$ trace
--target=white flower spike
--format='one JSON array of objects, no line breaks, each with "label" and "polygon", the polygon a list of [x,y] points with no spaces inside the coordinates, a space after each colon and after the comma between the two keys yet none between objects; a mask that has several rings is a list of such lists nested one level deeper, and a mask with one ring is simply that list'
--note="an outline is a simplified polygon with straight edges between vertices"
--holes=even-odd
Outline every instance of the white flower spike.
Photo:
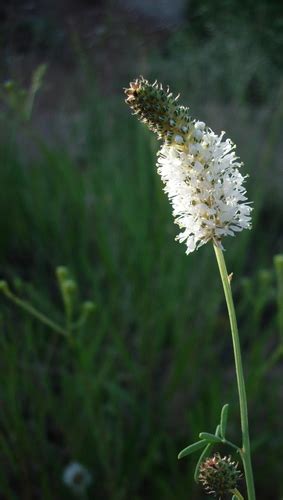
[{"label": "white flower spike", "polygon": [[159,151],[157,165],[158,171],[165,186],[164,189],[172,205],[175,222],[182,231],[176,238],[181,242],[185,242],[188,254],[211,240],[219,244],[224,236],[231,235],[245,228],[251,228],[250,215],[251,209],[246,197],[246,191],[243,186],[244,178],[239,171],[241,165],[237,160],[232,142],[228,139],[223,140],[223,133],[219,137],[207,128],[202,132],[202,136],[192,142],[192,136],[196,137],[194,131],[199,131],[192,122],[190,126],[191,133],[187,140],[187,149],[183,151],[173,145],[163,145]]},{"label": "white flower spike", "polygon": [[224,131],[218,136],[201,121],[192,120],[189,116],[187,108],[178,105],[168,90],[164,91],[161,85],[151,85],[142,78],[130,84],[130,88],[125,90],[128,97],[126,101],[142,121],[146,123],[158,136],[164,143],[158,153],[157,169],[164,184],[164,190],[167,194],[172,206],[175,223],[180,227],[181,232],[176,239],[185,243],[187,248],[186,253],[190,253],[211,240],[220,247],[223,236],[232,235],[242,230],[251,228],[251,208],[246,196],[246,190],[244,186],[245,177],[240,172],[241,164],[235,154],[235,146],[230,139],[224,139]]}]

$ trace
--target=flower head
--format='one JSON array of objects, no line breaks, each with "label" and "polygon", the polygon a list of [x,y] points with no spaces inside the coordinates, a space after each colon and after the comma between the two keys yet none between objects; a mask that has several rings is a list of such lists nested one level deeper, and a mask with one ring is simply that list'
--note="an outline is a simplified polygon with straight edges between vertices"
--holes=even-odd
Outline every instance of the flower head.
[{"label": "flower head", "polygon": [[190,118],[187,108],[178,105],[169,90],[164,91],[161,85],[156,83],[152,85],[142,78],[130,84],[130,88],[126,90],[127,97],[126,101],[141,120],[165,142],[158,153],[157,168],[164,184],[164,189],[172,205],[175,222],[180,227],[181,233],[176,238],[181,242],[185,242],[188,254],[211,240],[220,247],[223,236],[232,235],[244,229],[251,227],[250,206],[246,197],[246,190],[243,185],[245,178],[240,172],[241,165],[235,153],[235,146],[230,139],[224,139],[224,131],[220,135],[216,134],[202,122]]},{"label": "flower head", "polygon": [[80,495],[85,493],[86,490],[92,481],[92,477],[90,473],[86,467],[77,462],[72,462],[66,466],[63,472],[63,476],[62,478],[64,483],[72,490],[74,494]]},{"label": "flower head", "polygon": [[238,468],[238,463],[232,461],[230,457],[221,457],[217,452],[213,457],[209,457],[201,464],[199,474],[199,481],[203,486],[206,493],[210,494],[219,499],[225,498],[227,494],[232,492],[237,486],[238,481],[241,477],[241,473]]},{"label": "flower head", "polygon": [[149,129],[155,132],[160,140],[164,140],[168,144],[182,144],[187,133],[190,119],[188,111],[189,108],[176,104],[179,96],[174,97],[168,87],[165,91],[161,83],[160,85],[157,81],[151,84],[142,77],[130,83],[130,87],[124,90],[127,96],[126,103],[130,106],[134,113],[139,119],[147,125]]}]

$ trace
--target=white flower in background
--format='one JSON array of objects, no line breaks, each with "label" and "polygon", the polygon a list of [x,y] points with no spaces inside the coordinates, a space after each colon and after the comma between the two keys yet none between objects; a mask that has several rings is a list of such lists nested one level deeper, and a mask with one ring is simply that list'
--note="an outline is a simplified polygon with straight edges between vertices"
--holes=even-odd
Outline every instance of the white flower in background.
[{"label": "white flower in background", "polygon": [[177,98],[173,97],[169,90],[163,90],[162,85],[156,83],[152,85],[142,78],[130,83],[130,88],[126,89],[127,97],[126,101],[140,120],[153,130],[164,143],[158,154],[157,168],[164,184],[164,190],[167,194],[172,205],[175,222],[182,230],[177,239],[181,242],[185,242],[187,249],[186,253],[192,252],[210,240],[220,246],[223,237],[228,235],[232,236],[243,229],[251,227],[251,208],[247,199],[244,184],[245,177],[239,171],[241,164],[235,154],[235,146],[230,139],[224,139],[224,131],[218,136],[201,121],[192,120],[189,115],[189,108],[177,105]]},{"label": "white flower in background", "polygon": [[62,478],[65,485],[71,489],[74,494],[81,495],[85,493],[88,487],[92,481],[92,477],[90,473],[86,467],[77,462],[72,462],[65,467]]}]

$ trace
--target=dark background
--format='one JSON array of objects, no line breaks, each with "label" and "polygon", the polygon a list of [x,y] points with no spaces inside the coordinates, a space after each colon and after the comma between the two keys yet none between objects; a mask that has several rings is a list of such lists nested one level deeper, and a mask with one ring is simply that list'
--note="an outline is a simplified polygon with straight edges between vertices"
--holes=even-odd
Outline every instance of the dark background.
[{"label": "dark background", "polygon": [[[4,499],[74,499],[72,491],[61,482],[64,467],[75,460],[89,469],[93,478],[87,498],[120,500],[153,498],[195,500],[206,497],[192,480],[197,455],[177,462],[177,452],[198,438],[199,431],[214,432],[223,403],[231,403],[228,430],[229,439],[240,442],[239,414],[228,319],[211,244],[186,257],[185,248],[174,241],[176,233],[169,205],[154,167],[158,144],[153,136],[132,116],[124,103],[123,87],[139,75],[168,84],[175,94],[181,93],[180,102],[190,107],[192,116],[205,121],[218,133],[226,129],[244,163],[249,198],[253,203],[253,229],[224,241],[229,272],[234,271],[233,285],[243,350],[249,402],[253,459],[258,500],[282,500],[282,369],[279,362],[283,335],[283,274],[280,265],[274,266],[273,257],[283,252],[282,226],[283,4],[278,1],[142,1],[9,1],[0,5],[1,134],[0,141],[0,274],[17,297],[27,301],[70,333],[66,339],[4,296],[1,300],[0,496]],[[55,268],[67,266],[67,287],[60,290]],[[96,311],[85,318],[86,300],[96,303]],[[44,77],[35,71],[46,63]],[[229,454],[231,450],[219,447],[214,450]],[[245,497],[243,481],[239,487]]]}]

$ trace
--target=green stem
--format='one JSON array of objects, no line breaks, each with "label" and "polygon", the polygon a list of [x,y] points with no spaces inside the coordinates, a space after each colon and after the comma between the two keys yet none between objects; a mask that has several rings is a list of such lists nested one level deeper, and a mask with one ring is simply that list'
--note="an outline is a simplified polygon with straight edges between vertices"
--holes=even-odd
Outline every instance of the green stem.
[{"label": "green stem", "polygon": [[68,335],[67,331],[62,328],[42,313],[36,309],[26,301],[20,299],[16,296],[8,289],[4,291],[4,293],[8,299],[9,298],[12,302],[25,311],[36,318],[54,331],[66,337],[68,336]]},{"label": "green stem", "polygon": [[236,372],[239,398],[242,436],[242,443],[241,456],[243,463],[248,496],[248,500],[256,500],[252,467],[251,460],[248,415],[247,401],[246,392],[243,369],[241,351],[238,330],[234,305],[230,283],[230,279],[228,275],[224,257],[221,248],[214,243],[214,248],[222,282],[229,316],[231,329],[234,354]]}]

